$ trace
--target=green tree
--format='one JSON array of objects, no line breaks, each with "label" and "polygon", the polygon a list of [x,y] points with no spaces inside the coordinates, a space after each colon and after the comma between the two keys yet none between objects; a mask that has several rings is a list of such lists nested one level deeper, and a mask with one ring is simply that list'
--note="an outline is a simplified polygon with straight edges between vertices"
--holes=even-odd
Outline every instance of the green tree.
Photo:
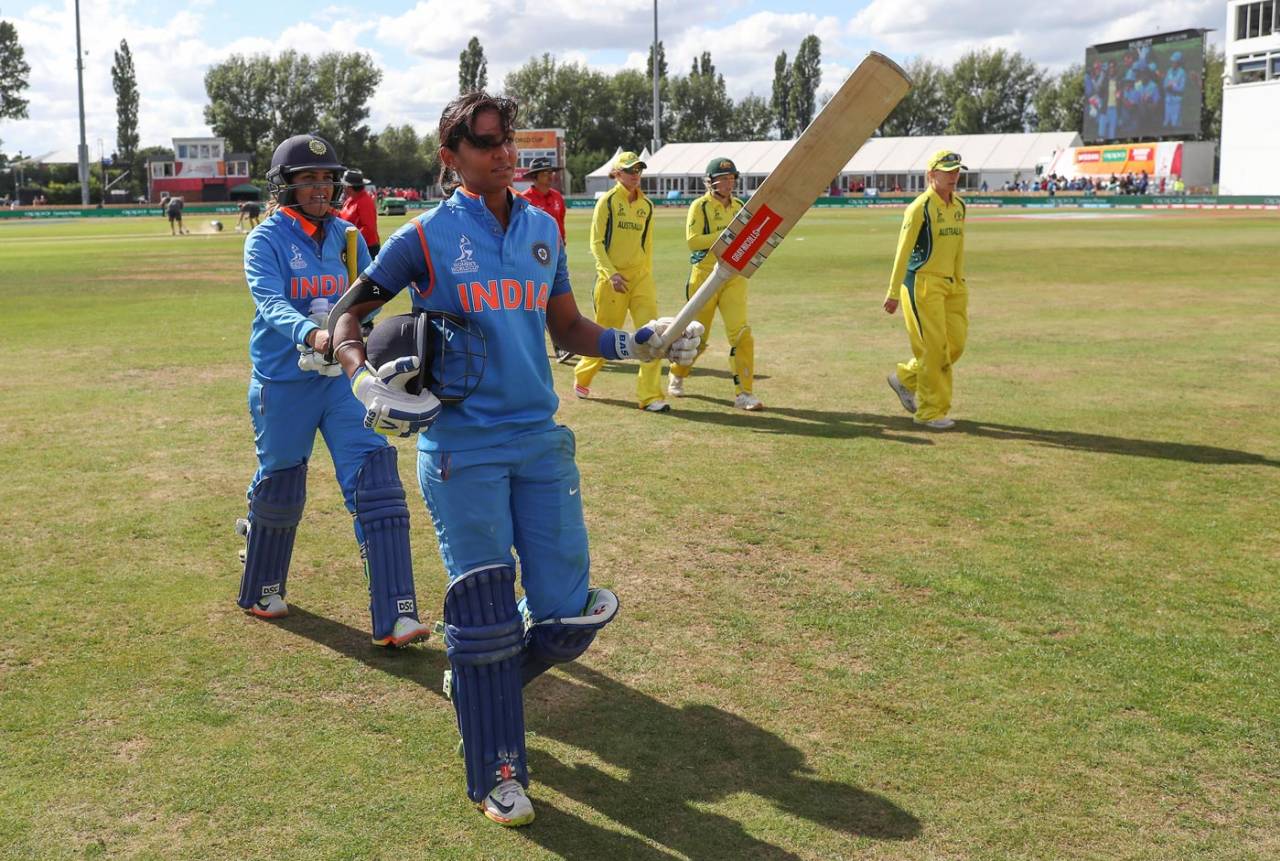
[{"label": "green tree", "polygon": [[420,189],[428,189],[436,183],[439,171],[438,140],[434,133],[419,137],[411,125],[398,126],[389,125],[376,135],[371,135],[361,167],[379,187],[410,187]]},{"label": "green tree", "polygon": [[250,153],[254,163],[252,169],[253,175],[261,175],[260,167],[266,170],[258,150],[270,145],[269,136],[272,130],[272,116],[267,104],[273,84],[272,61],[267,55],[246,56],[234,54],[221,63],[215,64],[206,72],[204,83],[209,102],[204,109],[204,119],[216,135],[225,138],[231,151]]},{"label": "green tree", "polygon": [[483,49],[477,37],[473,36],[459,56],[459,94],[484,90],[487,84],[487,63]]},{"label": "green tree", "polygon": [[774,118],[774,123],[778,130],[782,139],[789,139],[795,136],[795,129],[790,105],[791,70],[787,60],[787,52],[781,51],[775,59],[775,73],[772,86],[772,93],[770,105]]},{"label": "green tree", "polygon": [[1036,118],[1036,131],[1083,131],[1084,75],[1083,65],[1078,64],[1069,67],[1055,76],[1045,76],[1033,100]]},{"label": "green tree", "polygon": [[727,93],[723,76],[717,74],[709,52],[705,52],[694,60],[690,76],[671,79],[669,104],[672,116],[667,137],[675,142],[701,142],[719,140],[727,137],[733,114],[733,104]]},{"label": "green tree", "polygon": [[1209,46],[1204,59],[1203,109],[1201,115],[1201,130],[1200,139],[1221,142],[1221,133],[1223,91],[1224,55],[1222,48]]},{"label": "green tree", "polygon": [[362,158],[370,137],[370,129],[364,122],[369,116],[369,99],[382,80],[382,73],[367,53],[326,52],[317,59],[315,70],[321,107],[319,128],[327,139],[334,144],[342,158],[354,164]]},{"label": "green tree", "polygon": [[733,140],[756,141],[767,139],[771,130],[774,126],[774,115],[769,104],[763,97],[750,93],[734,105],[729,122],[728,138]]},{"label": "green tree", "polygon": [[[602,133],[623,148],[639,152],[653,139],[652,104],[653,93],[652,80],[637,70],[621,70],[608,80],[608,108],[602,118]],[[660,88],[666,85],[660,81]]]},{"label": "green tree", "polygon": [[[659,40],[657,43],[657,50],[659,74],[659,80],[661,81],[666,79],[668,75],[668,67],[666,59],[663,41]],[[646,62],[646,70],[645,75],[651,82],[653,77],[653,60],[654,52],[653,47],[651,44]]]},{"label": "green tree", "polygon": [[133,59],[126,40],[121,39],[119,50],[115,51],[111,73],[113,89],[116,96],[117,128],[116,153],[120,162],[132,171],[129,184],[132,189],[137,189],[142,167],[135,157],[139,141],[138,126],[139,96]]},{"label": "green tree", "polygon": [[810,34],[801,43],[790,69],[790,84],[788,92],[789,113],[794,133],[798,135],[804,131],[812,120],[815,112],[817,91],[821,81],[821,57],[820,40],[816,35]]},{"label": "green tree", "polygon": [[923,57],[916,57],[906,63],[905,70],[912,83],[912,88],[880,127],[880,134],[886,136],[913,136],[936,135],[943,133],[950,120],[950,106],[944,91],[946,72],[942,67]]},{"label": "green tree", "polygon": [[28,101],[20,95],[27,89],[30,67],[24,58],[24,50],[19,42],[16,27],[8,21],[0,21],[0,118],[22,119],[27,117]]},{"label": "green tree", "polygon": [[611,81],[609,77],[577,64],[560,64],[549,54],[542,54],[509,73],[504,80],[504,93],[520,103],[520,126],[527,128],[564,128],[571,153],[607,149],[611,152],[618,144],[612,139],[617,127],[610,117]]},{"label": "green tree", "polygon": [[267,98],[271,124],[268,134],[267,147],[271,148],[289,137],[318,129],[320,96],[316,62],[309,56],[291,49],[283,52],[271,64],[270,87]]},{"label": "green tree", "polygon": [[952,115],[946,131],[955,134],[978,134],[1024,132],[1035,125],[1034,99],[1043,78],[1041,70],[1020,53],[998,48],[968,52],[956,62],[944,83],[944,92],[952,107]]}]

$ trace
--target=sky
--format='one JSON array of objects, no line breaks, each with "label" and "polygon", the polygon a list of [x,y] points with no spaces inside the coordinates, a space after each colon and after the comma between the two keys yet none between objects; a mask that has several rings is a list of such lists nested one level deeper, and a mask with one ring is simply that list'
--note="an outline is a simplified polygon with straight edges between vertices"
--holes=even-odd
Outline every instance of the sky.
[{"label": "sky", "polygon": [[[313,55],[332,50],[368,52],[385,74],[370,102],[372,129],[408,123],[422,133],[434,129],[442,106],[457,93],[458,55],[471,37],[478,36],[487,56],[489,89],[500,89],[505,74],[543,52],[608,73],[624,68],[644,69],[653,32],[653,0],[614,0],[606,4],[575,0],[369,0],[331,5],[233,0],[80,0],[85,69],[86,137],[92,159],[115,148],[115,101],[110,74],[114,50],[127,38],[140,85],[140,146],[170,145],[172,137],[210,134],[203,120],[205,70],[233,54],[274,53],[290,48]],[[1085,45],[1195,27],[1213,28],[1209,41],[1221,45],[1227,5],[1221,0],[1077,0],[1047,3],[1007,0],[810,0],[801,3],[784,0],[658,0],[659,33],[671,73],[684,74],[696,56],[707,49],[733,97],[770,94],[775,56],[782,50],[793,56],[803,37],[813,32],[821,38],[823,78],[818,92],[834,90],[868,50],[878,50],[901,62],[922,55],[945,65],[972,48],[997,47],[1018,51],[1053,71],[1082,60]],[[28,120],[0,120],[0,151],[73,161],[78,141],[74,0],[0,1],[0,18],[14,24],[30,67]]]}]

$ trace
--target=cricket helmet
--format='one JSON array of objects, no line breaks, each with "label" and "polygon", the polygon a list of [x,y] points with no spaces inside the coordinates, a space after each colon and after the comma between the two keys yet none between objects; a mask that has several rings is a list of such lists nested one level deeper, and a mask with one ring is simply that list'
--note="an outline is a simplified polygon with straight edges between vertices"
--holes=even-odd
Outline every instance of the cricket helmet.
[{"label": "cricket helmet", "polygon": [[369,364],[376,368],[388,362],[407,356],[417,356],[421,360],[419,376],[404,386],[409,394],[419,394],[425,387],[446,404],[461,402],[475,390],[483,375],[487,355],[484,335],[477,324],[466,318],[443,311],[420,311],[391,317],[375,326],[367,339],[366,354]]},{"label": "cricket helmet", "polygon": [[720,176],[730,174],[737,176],[739,173],[733,161],[727,158],[714,158],[707,164],[706,174],[707,178],[714,179]]},{"label": "cricket helmet", "polygon": [[281,206],[294,206],[296,185],[290,182],[292,175],[305,170],[329,170],[334,176],[334,200],[342,190],[338,179],[345,167],[339,162],[331,144],[317,134],[311,133],[290,137],[278,145],[273,154],[270,167],[266,175],[268,191]]}]

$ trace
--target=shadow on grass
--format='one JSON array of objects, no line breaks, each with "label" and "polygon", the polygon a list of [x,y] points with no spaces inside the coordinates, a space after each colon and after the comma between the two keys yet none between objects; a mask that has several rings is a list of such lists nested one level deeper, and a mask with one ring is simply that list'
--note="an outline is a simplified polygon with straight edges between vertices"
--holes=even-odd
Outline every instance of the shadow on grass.
[{"label": "shadow on grass", "polygon": [[[1216,465],[1250,465],[1280,467],[1280,461],[1257,453],[1213,446],[1069,431],[1051,430],[977,421],[957,420],[953,429],[943,432],[928,431],[915,424],[912,418],[904,414],[895,416],[766,406],[764,411],[750,414],[734,409],[730,399],[691,394],[675,402],[671,412],[662,416],[668,419],[748,429],[762,433],[833,438],[878,437],[888,441],[918,445],[932,445],[947,436],[962,434],[1099,454],[1108,454]],[[680,403],[694,401],[719,406],[723,411],[681,410]],[[634,408],[634,402],[605,398],[590,398],[601,405]]]},{"label": "shadow on grass", "polygon": [[1280,467],[1280,461],[1256,453],[1204,445],[1141,439],[1068,431],[1055,431],[976,421],[958,420],[952,432],[1011,441],[1019,441],[1073,450],[1219,465],[1254,465]]},{"label": "shadow on grass", "polygon": [[360,662],[374,669],[414,682],[443,699],[442,680],[444,670],[448,668],[447,658],[442,651],[415,644],[402,649],[388,649],[373,645],[368,630],[361,630],[317,614],[291,603],[288,616],[273,622],[278,627],[296,635],[309,639],[344,656]]},{"label": "shadow on grass", "polygon": [[[727,380],[733,380],[732,371],[698,365],[690,379],[690,385],[696,385],[698,379],[706,377]],[[607,362],[600,368],[600,373],[619,374],[635,377],[638,373],[638,365],[632,362]],[[752,378],[756,381],[766,381],[772,378],[766,374],[755,374]],[[664,380],[669,376],[669,366],[665,366],[662,376]]]},{"label": "shadow on grass", "polygon": [[[529,758],[532,777],[659,845],[691,858],[795,858],[793,853],[749,833],[736,818],[703,809],[699,805],[732,806],[734,797],[745,793],[765,799],[781,812],[848,835],[878,840],[911,840],[922,832],[919,820],[881,795],[814,776],[801,751],[775,735],[727,711],[702,703],[675,708],[628,687],[584,665],[574,662],[536,680],[526,691],[527,719],[536,734],[588,750],[609,765],[610,773],[591,765],[564,763],[534,745]],[[522,833],[532,841],[567,858],[667,858],[671,855],[628,836],[593,828],[585,829],[579,824],[571,828],[532,828]],[[572,819],[560,810],[553,817]]]},{"label": "shadow on grass", "polygon": [[[881,840],[913,840],[922,831],[918,819],[883,797],[845,783],[814,778],[800,750],[737,715],[703,703],[675,708],[628,687],[584,665],[573,663],[538,678],[525,690],[526,723],[530,731],[531,794],[538,817],[534,825],[518,834],[568,859],[670,859],[672,850],[692,858],[797,858],[794,853],[752,835],[736,819],[694,806],[721,803],[740,793],[761,796],[782,812],[852,836]],[[439,648],[382,649],[369,643],[368,632],[316,614],[293,603],[289,615],[273,624],[384,673],[416,683],[441,698],[440,681],[448,660]],[[538,784],[546,785],[645,838],[594,825],[539,798]],[[593,766],[563,763],[537,746],[538,735],[587,750],[626,775],[618,778]],[[460,812],[468,809],[464,798],[459,798]]]}]

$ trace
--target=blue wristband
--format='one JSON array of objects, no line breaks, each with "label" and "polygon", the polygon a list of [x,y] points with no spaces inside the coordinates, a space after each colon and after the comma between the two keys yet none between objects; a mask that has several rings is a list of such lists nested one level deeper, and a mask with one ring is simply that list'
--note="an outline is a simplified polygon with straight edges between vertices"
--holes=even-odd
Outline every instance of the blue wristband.
[{"label": "blue wristband", "polygon": [[621,336],[625,337],[623,333],[616,329],[608,328],[603,331],[599,338],[598,345],[601,356],[606,359],[615,361],[619,359],[618,344]]}]

